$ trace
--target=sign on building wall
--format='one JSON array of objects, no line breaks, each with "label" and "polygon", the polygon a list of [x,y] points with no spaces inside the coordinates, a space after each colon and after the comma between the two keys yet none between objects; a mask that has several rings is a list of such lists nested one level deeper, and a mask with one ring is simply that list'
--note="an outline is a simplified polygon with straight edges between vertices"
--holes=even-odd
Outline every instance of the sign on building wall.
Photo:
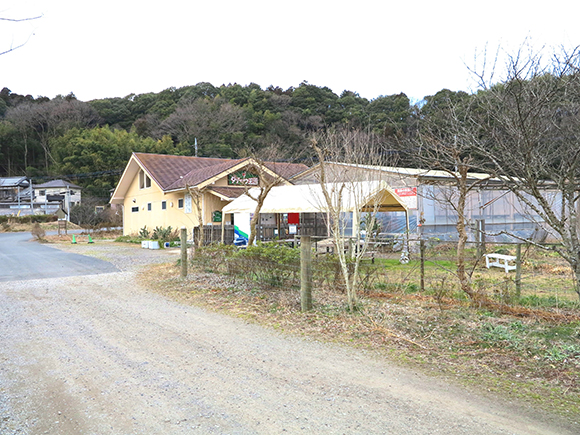
[{"label": "sign on building wall", "polygon": [[191,195],[187,194],[183,197],[185,198],[184,205],[184,213],[192,213],[192,199]]},{"label": "sign on building wall", "polygon": [[404,188],[398,188],[394,189],[396,194],[400,197],[408,208],[409,209],[417,209],[418,206],[417,201],[417,187],[406,187]]},{"label": "sign on building wall", "polygon": [[258,176],[254,174],[247,171],[238,171],[228,175],[228,185],[236,185],[255,186],[259,186],[259,180]]}]

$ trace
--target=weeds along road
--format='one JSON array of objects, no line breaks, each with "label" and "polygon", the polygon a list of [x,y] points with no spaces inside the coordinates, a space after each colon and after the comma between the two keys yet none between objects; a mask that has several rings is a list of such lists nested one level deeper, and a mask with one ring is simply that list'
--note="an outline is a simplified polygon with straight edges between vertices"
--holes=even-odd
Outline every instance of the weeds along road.
[{"label": "weeds along road", "polygon": [[110,245],[82,249],[116,261],[119,272],[41,279],[0,282],[0,434],[288,434],[305,433],[328,434],[569,434],[578,432],[555,418],[546,418],[518,406],[479,397],[373,358],[361,352],[285,336],[242,321],[176,303],[147,290],[146,283],[137,282],[134,264],[168,260],[166,253],[122,248]]}]

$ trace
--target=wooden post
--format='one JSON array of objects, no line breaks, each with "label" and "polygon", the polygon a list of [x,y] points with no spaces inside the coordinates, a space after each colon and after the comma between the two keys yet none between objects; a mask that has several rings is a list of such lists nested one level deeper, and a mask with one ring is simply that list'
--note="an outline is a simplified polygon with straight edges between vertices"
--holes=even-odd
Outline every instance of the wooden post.
[{"label": "wooden post", "polygon": [[485,219],[481,219],[480,227],[481,229],[481,242],[482,256],[484,255],[487,249],[486,248],[486,244],[485,225]]},{"label": "wooden post", "polygon": [[420,241],[420,288],[421,292],[425,292],[425,284],[424,280],[425,276],[425,242],[422,238]]},{"label": "wooden post", "polygon": [[312,309],[312,296],[311,292],[312,288],[312,261],[311,236],[302,236],[301,239],[301,281],[301,311],[308,311]]},{"label": "wooden post", "polygon": [[515,280],[516,292],[516,296],[518,299],[521,295],[521,243],[516,244],[516,275]]},{"label": "wooden post", "polygon": [[479,219],[475,219],[475,237],[477,253],[476,254],[476,260],[479,261],[479,260],[483,255],[483,250],[481,244],[481,236]]},{"label": "wooden post", "polygon": [[187,264],[188,260],[187,255],[187,230],[184,226],[181,229],[181,236],[180,234],[181,242],[181,277],[186,277],[188,272],[187,270],[188,266]]}]

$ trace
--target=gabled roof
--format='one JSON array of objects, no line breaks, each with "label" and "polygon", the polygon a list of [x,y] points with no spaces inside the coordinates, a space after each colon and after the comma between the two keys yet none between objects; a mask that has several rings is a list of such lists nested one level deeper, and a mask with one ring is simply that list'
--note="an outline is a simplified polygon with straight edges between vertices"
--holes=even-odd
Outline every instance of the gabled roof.
[{"label": "gabled roof", "polygon": [[[192,187],[203,187],[230,173],[249,165],[258,164],[252,158],[234,159],[228,159],[137,153],[133,154],[113,194],[111,203],[121,203],[125,191],[140,169],[144,170],[164,192],[177,191],[185,189],[186,185]],[[266,162],[264,165],[271,176],[277,174],[286,180],[308,169],[307,165],[299,164]]]},{"label": "gabled roof", "polygon": [[81,187],[73,183],[69,182],[65,180],[60,179],[58,180],[52,180],[42,184],[32,186],[36,189],[57,188],[64,188],[68,187],[70,188],[81,189]]},{"label": "gabled roof", "polygon": [[28,179],[25,177],[7,177],[3,178],[0,178],[0,187],[12,188],[13,187],[15,188],[19,186],[22,187],[28,187],[29,183]]}]

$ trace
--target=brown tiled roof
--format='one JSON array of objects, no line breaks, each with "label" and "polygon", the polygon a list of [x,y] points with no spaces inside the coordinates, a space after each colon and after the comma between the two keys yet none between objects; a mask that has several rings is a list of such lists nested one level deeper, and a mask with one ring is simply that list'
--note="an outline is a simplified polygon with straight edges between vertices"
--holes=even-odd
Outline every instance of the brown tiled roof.
[{"label": "brown tiled roof", "polygon": [[212,186],[208,189],[217,193],[220,195],[232,200],[237,198],[243,194],[245,190],[243,187],[234,187],[216,186]]},{"label": "brown tiled roof", "polygon": [[211,159],[214,160],[221,160],[214,164],[208,164],[208,166],[196,168],[184,175],[169,186],[168,186],[167,190],[185,188],[186,183],[190,186],[196,186],[205,181],[235,166],[244,160],[243,159],[239,160],[217,159]]},{"label": "brown tiled roof", "polygon": [[[211,178],[220,174],[249,159],[227,159],[183,156],[165,155],[141,153],[134,153],[135,158],[145,167],[151,176],[164,191],[184,188],[186,183],[191,186],[196,186]],[[277,173],[287,180],[309,168],[305,165],[301,164],[280,163],[268,162],[264,165],[269,169]]]},{"label": "brown tiled roof", "polygon": [[163,190],[168,190],[181,188],[185,187],[185,181],[191,185],[196,185],[240,162],[240,160],[198,157],[166,155],[139,153],[133,153],[138,161],[147,169],[149,173]]}]

